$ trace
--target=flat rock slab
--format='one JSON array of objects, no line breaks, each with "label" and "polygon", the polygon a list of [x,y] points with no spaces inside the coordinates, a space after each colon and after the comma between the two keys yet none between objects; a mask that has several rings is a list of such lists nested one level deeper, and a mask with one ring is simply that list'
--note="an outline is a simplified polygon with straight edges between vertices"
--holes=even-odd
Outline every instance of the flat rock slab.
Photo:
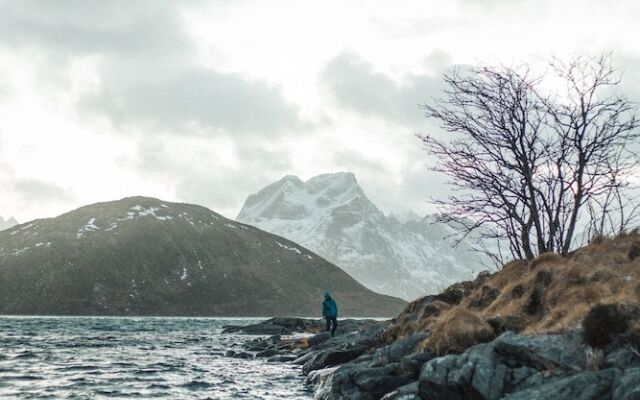
[{"label": "flat rock slab", "polygon": [[[242,326],[238,325],[227,325],[223,327],[222,333],[231,333],[253,335],[289,335],[297,333],[319,333],[325,330],[326,325],[324,319],[313,319],[279,317],[275,318],[271,318],[256,324],[246,325]],[[338,319],[338,326],[337,335],[359,331],[363,331],[381,328],[387,325],[389,321],[382,321],[367,319]]]}]

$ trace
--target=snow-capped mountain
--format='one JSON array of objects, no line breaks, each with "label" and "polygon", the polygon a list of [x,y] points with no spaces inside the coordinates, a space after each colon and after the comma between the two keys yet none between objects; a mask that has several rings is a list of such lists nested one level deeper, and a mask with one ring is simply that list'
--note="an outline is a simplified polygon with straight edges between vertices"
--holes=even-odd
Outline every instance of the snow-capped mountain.
[{"label": "snow-capped mountain", "polygon": [[2,217],[0,217],[0,231],[8,229],[19,224],[17,220],[13,217],[9,218],[6,220]]},{"label": "snow-capped mountain", "polygon": [[279,235],[305,246],[343,269],[366,286],[375,291],[411,300],[423,295],[437,292],[455,281],[467,280],[485,268],[489,261],[471,249],[471,244],[466,241],[454,248],[453,228],[445,224],[435,223],[432,216],[421,218],[411,213],[385,215],[368,199],[352,173],[341,172],[316,176],[304,182],[295,176],[286,176],[282,179],[249,196],[236,220]]}]

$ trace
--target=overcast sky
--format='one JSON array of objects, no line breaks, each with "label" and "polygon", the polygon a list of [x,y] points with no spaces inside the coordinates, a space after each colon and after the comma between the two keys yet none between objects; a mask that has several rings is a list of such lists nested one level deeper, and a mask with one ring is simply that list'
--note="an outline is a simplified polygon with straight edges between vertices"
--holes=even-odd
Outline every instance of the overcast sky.
[{"label": "overcast sky", "polygon": [[613,52],[616,65],[625,71],[623,84],[630,94],[638,93],[640,48],[640,1],[511,1],[507,0],[375,1],[139,1],[73,0],[48,1],[0,0],[0,217],[16,216],[20,221],[55,215],[88,203],[138,195],[201,204],[234,218],[248,195],[289,173],[305,179],[324,172],[352,171],[374,202],[385,212],[407,210],[430,212],[426,199],[443,192],[443,178],[431,175],[424,167],[425,156],[415,135],[433,129],[417,106],[438,95],[442,72],[456,64],[543,62],[551,56]]}]

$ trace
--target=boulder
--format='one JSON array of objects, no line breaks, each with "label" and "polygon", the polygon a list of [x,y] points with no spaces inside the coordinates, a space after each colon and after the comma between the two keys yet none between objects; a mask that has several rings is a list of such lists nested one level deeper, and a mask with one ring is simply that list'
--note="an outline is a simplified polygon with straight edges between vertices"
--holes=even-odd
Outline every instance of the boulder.
[{"label": "boulder", "polygon": [[554,374],[567,374],[579,370],[586,365],[586,360],[578,331],[560,335],[521,336],[508,331],[492,342],[473,346],[461,355],[450,355],[434,359],[424,364],[420,373],[419,384],[420,395],[431,400],[481,399],[496,400],[510,393],[534,387],[554,378]]},{"label": "boulder", "polygon": [[[331,375],[320,381],[317,393],[321,393],[321,396],[316,395],[316,399],[378,399],[392,392],[396,391],[399,387],[407,385],[413,382],[415,387],[414,394],[418,393],[418,386],[417,381],[421,366],[434,355],[430,353],[409,354],[396,362],[390,362],[383,365],[374,366],[374,357],[369,358],[363,356],[332,371]],[[400,393],[405,393],[406,388]]]},{"label": "boulder", "polygon": [[626,346],[612,349],[612,350],[605,354],[602,360],[602,369],[611,368],[625,369],[634,368],[640,368],[640,354],[636,351]]},{"label": "boulder", "polygon": [[344,349],[333,349],[320,352],[304,364],[302,371],[303,375],[308,375],[312,371],[345,363],[355,359],[365,352],[365,348],[361,347],[354,347],[356,348]]},{"label": "boulder", "polygon": [[584,400],[598,400],[610,398],[613,383],[616,376],[616,370],[612,369],[598,371],[587,371],[579,373],[563,378],[553,379],[540,386],[534,387],[513,393],[505,397],[505,400],[550,400],[561,399]]},{"label": "boulder", "polygon": [[328,332],[322,332],[309,337],[308,337],[307,341],[309,347],[314,347],[332,338],[331,334]]},{"label": "boulder", "polygon": [[372,367],[384,365],[393,362],[399,362],[404,357],[414,352],[419,345],[428,335],[422,331],[411,335],[403,339],[398,340],[390,345],[379,348],[373,353],[373,360],[370,366]]},{"label": "boulder", "polygon": [[514,334],[513,332],[508,332],[500,336],[493,344],[495,353],[507,360],[512,360],[522,365],[539,370],[559,369],[564,370],[579,370],[586,367],[586,358],[581,336],[577,330],[566,334],[544,335],[527,336]]},{"label": "boulder", "polygon": [[381,400],[421,400],[419,393],[418,381],[416,381],[400,387],[382,397]]},{"label": "boulder", "polygon": [[623,374],[619,376],[614,385],[612,400],[640,400],[640,368],[630,368],[632,369],[625,370]]}]

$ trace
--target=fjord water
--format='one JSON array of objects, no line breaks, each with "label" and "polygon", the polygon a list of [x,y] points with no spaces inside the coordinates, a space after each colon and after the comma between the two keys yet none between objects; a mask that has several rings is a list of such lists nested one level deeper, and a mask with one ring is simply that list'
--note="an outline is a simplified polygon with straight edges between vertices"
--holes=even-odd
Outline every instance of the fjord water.
[{"label": "fjord water", "polygon": [[255,323],[256,319],[179,318],[153,317],[24,317],[0,316],[0,399],[51,398],[94,399],[98,398],[211,399],[308,399],[313,395],[306,389],[298,366],[279,363],[268,363],[264,360],[247,360],[224,357],[224,352],[251,338],[237,335],[221,335],[221,327],[226,324],[237,325]]}]

